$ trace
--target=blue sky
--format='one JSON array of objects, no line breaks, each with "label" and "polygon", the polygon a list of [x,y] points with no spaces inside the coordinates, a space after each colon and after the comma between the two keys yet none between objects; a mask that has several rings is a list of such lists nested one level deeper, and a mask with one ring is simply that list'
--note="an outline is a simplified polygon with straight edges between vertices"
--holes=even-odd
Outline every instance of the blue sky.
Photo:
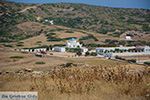
[{"label": "blue sky", "polygon": [[137,8],[150,9],[150,0],[4,0],[7,1],[11,1],[25,3],[58,3],[62,2],[73,3],[81,3],[94,5],[105,6],[110,7],[114,7],[129,8]]}]

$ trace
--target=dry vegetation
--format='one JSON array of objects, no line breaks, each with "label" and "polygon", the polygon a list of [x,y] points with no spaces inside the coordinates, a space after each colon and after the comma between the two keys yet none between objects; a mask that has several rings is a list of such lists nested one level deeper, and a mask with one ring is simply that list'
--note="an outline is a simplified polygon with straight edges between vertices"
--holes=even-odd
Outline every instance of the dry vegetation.
[{"label": "dry vegetation", "polygon": [[[150,83],[150,74],[137,72],[136,73],[132,72],[127,73],[130,69],[126,67],[121,67],[120,65],[116,67],[101,66],[89,67],[80,67],[62,68],[58,68],[60,69],[54,68],[53,70],[49,71],[44,74],[40,75],[31,74],[19,75],[6,75],[0,76],[0,90],[3,91],[38,91],[39,99],[40,100],[148,100],[150,99],[149,95]],[[146,68],[143,70],[146,72],[150,72],[150,70]]]},{"label": "dry vegetation", "polygon": [[125,56],[121,57],[127,60],[130,59],[136,59],[137,61],[144,60],[150,60],[150,55],[138,55],[136,56]]}]

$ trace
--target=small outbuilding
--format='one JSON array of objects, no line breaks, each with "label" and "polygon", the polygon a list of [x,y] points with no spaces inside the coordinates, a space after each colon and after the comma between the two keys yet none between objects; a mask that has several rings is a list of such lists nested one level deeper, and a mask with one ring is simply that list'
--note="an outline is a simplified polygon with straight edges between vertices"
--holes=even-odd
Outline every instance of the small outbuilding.
[{"label": "small outbuilding", "polygon": [[85,52],[84,53],[88,51],[88,48],[86,48],[82,47],[81,50],[81,52]]}]

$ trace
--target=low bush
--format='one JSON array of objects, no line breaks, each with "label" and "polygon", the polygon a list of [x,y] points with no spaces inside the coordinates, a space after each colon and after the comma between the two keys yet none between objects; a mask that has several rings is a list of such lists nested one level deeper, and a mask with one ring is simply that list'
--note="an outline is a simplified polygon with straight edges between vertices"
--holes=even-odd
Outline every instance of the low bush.
[{"label": "low bush", "polygon": [[16,44],[16,46],[25,46],[22,44]]},{"label": "low bush", "polygon": [[90,54],[91,53],[87,51],[85,54],[85,56],[89,56]]},{"label": "low bush", "polygon": [[72,31],[66,31],[66,33],[75,33]]},{"label": "low bush", "polygon": [[126,61],[136,63],[136,59],[129,59]]},{"label": "low bush", "polygon": [[50,53],[50,55],[53,55],[53,53]]},{"label": "low bush", "polygon": [[97,53],[95,52],[91,52],[91,56],[97,56]]},{"label": "low bush", "polygon": [[150,62],[144,62],[144,64],[149,65],[150,65]]},{"label": "low bush", "polygon": [[66,63],[65,67],[70,67],[72,64],[73,63]]},{"label": "low bush", "polygon": [[10,56],[12,57],[8,57],[11,58],[25,58],[21,56]]},{"label": "low bush", "polygon": [[14,47],[11,45],[7,45],[3,44],[5,48],[6,47]]},{"label": "low bush", "polygon": [[45,64],[45,62],[37,62],[34,64]]}]

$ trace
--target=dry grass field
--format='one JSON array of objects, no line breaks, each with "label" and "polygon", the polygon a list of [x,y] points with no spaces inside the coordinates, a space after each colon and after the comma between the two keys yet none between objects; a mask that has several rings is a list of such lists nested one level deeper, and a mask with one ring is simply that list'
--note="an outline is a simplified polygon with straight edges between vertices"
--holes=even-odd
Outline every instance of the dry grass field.
[{"label": "dry grass field", "polygon": [[[149,94],[150,86],[150,74],[146,73],[136,72],[129,72],[129,70],[138,70],[144,72],[150,72],[149,68],[141,65],[131,64],[124,62],[120,62],[106,59],[102,58],[70,58],[48,57],[37,57],[32,53],[5,51],[0,50],[0,69],[3,73],[0,76],[0,91],[37,91],[39,100],[149,100],[150,98]],[[87,66],[73,67],[75,66],[67,67],[60,67],[61,64],[65,64],[69,62],[74,63],[85,63]],[[21,73],[25,68],[29,68],[33,70],[32,72],[25,72]],[[36,64],[36,62],[43,62],[46,64]],[[57,52],[53,52],[54,55],[58,55]],[[65,55],[72,55],[72,53],[69,53]],[[18,56],[21,58],[14,58]],[[40,74],[33,72],[40,72]],[[60,52],[59,55],[63,55]],[[16,72],[14,73],[11,72]]]},{"label": "dry grass field", "polygon": [[[50,58],[44,57],[46,58],[36,57],[35,54],[29,53],[26,54],[17,52],[10,52],[0,51],[0,62],[1,60],[0,66],[0,70],[17,70],[27,68],[39,68],[43,67],[41,68],[46,67],[57,66],[61,64],[66,63],[66,61],[61,58],[57,58],[53,57],[52,58],[48,57]],[[43,65],[34,64],[37,62],[45,62],[45,64]],[[10,58],[8,57],[13,57],[11,56],[21,56],[24,58]]]},{"label": "dry grass field", "polygon": [[138,61],[145,60],[149,60],[150,62],[150,55],[139,55],[135,56],[125,56],[121,57],[127,60],[130,59],[136,59]]},{"label": "dry grass field", "polygon": [[[96,66],[98,67],[93,67],[92,69],[88,67],[79,67],[63,68],[57,69],[55,68],[47,73],[48,74],[38,75],[34,74],[16,75],[6,75],[0,76],[0,91],[37,91],[39,100],[149,100],[150,98],[149,94],[150,84],[150,78],[148,73],[147,74],[137,73],[125,73],[129,70],[127,67],[115,66]],[[147,72],[148,72],[150,71],[147,68],[143,69]]]},{"label": "dry grass field", "polygon": [[[145,67],[141,65],[131,64],[125,62],[121,62],[110,60],[109,60],[102,58],[67,58],[51,57],[46,57],[40,58],[42,57],[36,57],[35,54],[31,53],[11,52],[13,51],[0,51],[0,62],[1,60],[0,66],[0,70],[17,70],[27,68],[42,68],[49,67],[60,66],[62,64],[66,64],[67,62],[76,63],[84,63],[88,66],[94,66],[98,65],[109,66],[115,66],[119,64],[119,65],[124,66],[130,67],[135,70],[142,69]],[[53,53],[55,57],[56,56],[60,55],[61,56],[68,56],[73,57],[70,55],[74,55],[74,53],[64,53],[54,52],[50,52]],[[13,56],[20,56],[24,58],[9,58]],[[35,64],[37,62],[44,62],[46,63],[41,65]],[[50,53],[49,51],[48,54]]]}]

